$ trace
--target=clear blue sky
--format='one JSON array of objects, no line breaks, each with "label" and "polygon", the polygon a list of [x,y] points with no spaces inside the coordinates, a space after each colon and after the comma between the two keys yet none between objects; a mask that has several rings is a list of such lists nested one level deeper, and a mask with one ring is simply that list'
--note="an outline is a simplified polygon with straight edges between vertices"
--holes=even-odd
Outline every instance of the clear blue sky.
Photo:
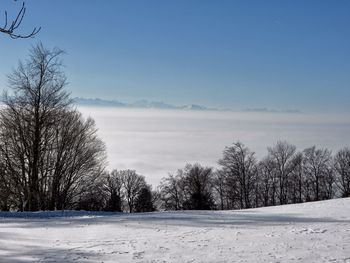
[{"label": "clear blue sky", "polygon": [[[264,107],[278,109],[297,109],[309,112],[335,112],[350,113],[350,1],[345,0],[329,1],[298,0],[282,1],[207,1],[203,0],[163,1],[96,1],[71,0],[59,1],[36,0],[27,2],[27,13],[21,30],[25,32],[38,25],[43,29],[35,39],[25,40],[11,40],[0,34],[0,88],[6,85],[6,74],[10,72],[20,58],[25,58],[31,45],[41,41],[48,47],[56,46],[66,50],[65,62],[67,75],[70,83],[68,88],[73,96],[94,97],[131,101],[140,99],[159,100],[176,104],[194,103],[209,106],[239,109]],[[0,12],[7,8],[10,16],[14,7],[19,9],[20,3],[9,0],[0,2]]]}]

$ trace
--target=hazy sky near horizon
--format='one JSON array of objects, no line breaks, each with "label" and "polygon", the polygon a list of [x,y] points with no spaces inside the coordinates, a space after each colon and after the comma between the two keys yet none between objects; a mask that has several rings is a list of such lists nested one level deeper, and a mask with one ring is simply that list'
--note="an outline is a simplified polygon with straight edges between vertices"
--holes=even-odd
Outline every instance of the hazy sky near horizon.
[{"label": "hazy sky near horizon", "polygon": [[[27,11],[20,32],[28,32],[35,26],[41,26],[42,30],[34,39],[12,40],[0,34],[0,90],[6,86],[6,75],[16,66],[19,59],[25,58],[31,45],[41,41],[47,47],[57,46],[68,52],[64,58],[69,84],[67,88],[73,96],[94,97],[131,101],[141,99],[155,100],[175,104],[202,104],[206,106],[235,109],[256,108],[267,108],[280,110],[297,109],[305,112],[350,113],[350,0],[326,1],[276,1],[183,0],[171,1],[99,1],[67,0],[57,1],[37,0],[26,1]],[[0,4],[0,22],[6,8],[10,18],[20,7],[22,1],[3,0]]]},{"label": "hazy sky near horizon", "polygon": [[279,140],[285,140],[297,146],[299,151],[314,145],[321,148],[325,147],[335,152],[341,148],[350,146],[350,120],[347,115],[333,114],[302,114],[237,112],[203,111],[166,110],[146,109],[131,109],[92,107],[78,107],[85,117],[90,116],[95,119],[99,136],[106,143],[109,166],[109,170],[116,169],[134,169],[145,176],[147,181],[155,186],[170,173],[174,173],[188,163],[199,163],[203,165],[217,167],[217,162],[221,157],[225,146],[229,146],[235,141],[240,141],[256,153],[256,157],[260,159],[266,155],[268,146],[272,146]]}]

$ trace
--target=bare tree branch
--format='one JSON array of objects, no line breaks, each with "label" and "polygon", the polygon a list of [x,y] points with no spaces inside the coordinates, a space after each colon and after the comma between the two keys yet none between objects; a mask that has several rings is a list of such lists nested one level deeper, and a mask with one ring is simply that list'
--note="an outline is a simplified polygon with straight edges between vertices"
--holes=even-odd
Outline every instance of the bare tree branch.
[{"label": "bare tree branch", "polygon": [[5,22],[3,27],[0,27],[0,33],[3,33],[9,35],[12,39],[25,38],[30,38],[35,36],[41,29],[41,27],[38,28],[34,27],[34,29],[28,34],[20,34],[16,32],[22,23],[24,17],[26,12],[25,2],[23,2],[21,8],[17,14],[16,18],[10,22],[8,19],[8,15],[6,10],[5,13]]}]

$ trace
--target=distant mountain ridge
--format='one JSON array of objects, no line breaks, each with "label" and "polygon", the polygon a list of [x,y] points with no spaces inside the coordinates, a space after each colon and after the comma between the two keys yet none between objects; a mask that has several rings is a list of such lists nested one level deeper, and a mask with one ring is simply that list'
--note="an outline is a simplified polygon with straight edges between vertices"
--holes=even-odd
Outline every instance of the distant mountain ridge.
[{"label": "distant mountain ridge", "polygon": [[[97,98],[88,98],[76,97],[73,98],[74,104],[82,106],[90,106],[107,107],[130,108],[156,109],[169,109],[184,110],[207,111],[232,111],[232,109],[225,109],[211,108],[204,106],[195,104],[183,105],[181,106],[165,103],[161,101],[157,101],[139,100],[132,103],[128,103],[122,102],[115,100],[108,100]],[[240,112],[246,112],[269,113],[303,113],[296,109],[279,110],[266,108],[246,108]]]},{"label": "distant mountain ridge", "polygon": [[248,112],[252,112],[267,113],[302,113],[302,112],[296,109],[292,109],[280,110],[265,108],[247,108],[242,111]]},{"label": "distant mountain ridge", "polygon": [[132,103],[126,103],[115,100],[106,100],[98,98],[88,98],[76,97],[72,99],[76,105],[96,106],[107,107],[133,108],[137,108],[160,109],[170,109],[193,110],[208,110],[215,111],[219,110],[215,108],[210,108],[203,106],[194,104],[186,105],[179,106],[165,103],[160,101],[139,100]]}]

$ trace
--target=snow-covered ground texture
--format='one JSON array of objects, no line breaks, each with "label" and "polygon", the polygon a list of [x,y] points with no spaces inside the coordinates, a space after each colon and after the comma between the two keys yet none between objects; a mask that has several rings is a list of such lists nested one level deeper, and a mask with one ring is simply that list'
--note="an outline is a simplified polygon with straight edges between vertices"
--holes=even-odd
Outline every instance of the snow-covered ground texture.
[{"label": "snow-covered ground texture", "polygon": [[164,262],[350,262],[350,198],[319,202],[235,211],[195,211],[163,212],[136,214],[111,214],[78,212],[4,213],[0,213],[0,262]]}]

